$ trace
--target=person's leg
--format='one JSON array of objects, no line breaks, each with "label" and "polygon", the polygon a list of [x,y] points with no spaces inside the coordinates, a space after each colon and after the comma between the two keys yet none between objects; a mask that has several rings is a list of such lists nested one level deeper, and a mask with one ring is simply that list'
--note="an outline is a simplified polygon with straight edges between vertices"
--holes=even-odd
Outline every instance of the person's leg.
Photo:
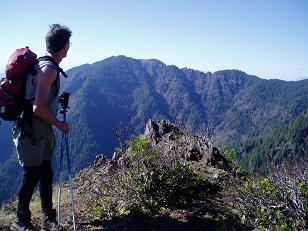
[{"label": "person's leg", "polygon": [[21,184],[18,193],[17,217],[16,221],[28,225],[31,223],[31,213],[29,208],[31,199],[33,194],[33,192],[39,180],[40,168],[41,167],[23,167],[23,172]]},{"label": "person's leg", "polygon": [[41,167],[41,173],[39,181],[39,187],[41,200],[41,204],[42,212],[48,214],[52,209],[53,204],[52,201],[52,189],[53,173],[52,168],[51,161],[43,161],[43,165]]},{"label": "person's leg", "polygon": [[49,125],[45,127],[45,146],[43,158],[42,174],[40,180],[39,187],[40,185],[40,191],[42,211],[41,224],[41,228],[48,230],[54,230],[58,225],[56,219],[56,214],[57,216],[56,210],[51,207],[53,206],[52,199],[52,188],[53,174],[51,162],[55,146],[55,138],[54,133],[52,127]]},{"label": "person's leg", "polygon": [[41,201],[42,212],[41,223],[41,228],[45,229],[46,230],[52,230],[57,227],[56,214],[56,210],[51,207],[53,206],[52,199],[52,184],[53,174],[52,170],[51,161],[44,161],[42,168],[39,185]]}]

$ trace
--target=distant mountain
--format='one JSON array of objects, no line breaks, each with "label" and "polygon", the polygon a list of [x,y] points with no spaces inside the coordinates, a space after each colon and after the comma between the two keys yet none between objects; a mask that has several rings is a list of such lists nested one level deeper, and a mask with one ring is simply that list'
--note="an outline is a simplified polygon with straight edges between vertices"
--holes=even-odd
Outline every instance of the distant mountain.
[{"label": "distant mountain", "polygon": [[[125,140],[131,128],[134,133],[140,133],[149,119],[157,120],[165,119],[185,125],[195,132],[200,132],[209,127],[214,129],[216,136],[216,145],[241,141],[262,135],[291,121],[308,107],[308,80],[292,82],[277,80],[264,80],[237,70],[227,70],[210,73],[206,73],[186,68],[182,69],[172,65],[167,65],[158,60],[140,60],[122,56],[116,56],[91,64],[87,64],[67,70],[69,78],[64,80],[62,89],[71,93],[70,108],[68,115],[68,119],[71,125],[70,144],[74,173],[91,164],[98,153],[102,153],[111,158],[114,148],[120,145],[115,135],[115,130],[120,124],[131,125],[122,131]],[[10,136],[0,126],[1,135]],[[55,155],[55,160],[59,159],[59,146]]]},{"label": "distant mountain", "polygon": [[290,161],[301,161],[301,158],[308,158],[308,110],[299,115],[289,123],[282,126],[260,137],[256,138],[250,138],[245,142],[241,144],[236,146],[237,154],[237,158],[239,162],[242,166],[246,166],[250,170],[255,170],[260,169],[266,172],[267,168],[267,163],[273,163],[280,166],[283,162]]},{"label": "distant mountain", "polygon": [[157,60],[139,60],[122,56],[109,58],[91,65],[85,65],[71,69],[68,73],[70,77],[63,88],[72,93],[70,119],[72,126],[71,139],[72,145],[71,150],[76,158],[75,165],[77,169],[87,166],[97,153],[102,152],[111,157],[114,147],[118,145],[116,138],[113,134],[114,128],[118,126],[121,120],[125,125],[131,123],[135,133],[140,133],[149,119],[159,120],[164,118],[187,125],[194,131],[200,131],[209,126],[215,129],[216,137],[216,144],[232,143],[236,141],[244,141],[250,138],[262,135],[291,121],[308,107],[308,80],[293,82],[277,80],[264,80],[237,70],[228,70],[211,73],[205,73],[189,69],[180,69],[173,65],[169,66]]},{"label": "distant mountain", "polygon": [[[72,117],[81,112],[86,118],[90,129],[95,137],[100,136],[102,132],[111,132],[113,127],[121,120],[126,121],[130,118],[135,131],[139,132],[149,118],[159,119],[164,118],[189,124],[194,130],[210,126],[216,129],[218,143],[231,142],[235,140],[245,140],[249,137],[259,135],[291,120],[308,107],[308,80],[289,82],[278,80],[263,80],[236,70],[229,70],[212,73],[205,73],[188,69],[180,69],[175,66],[169,66],[157,60],[138,60],[121,56],[109,58],[91,65],[85,65],[73,69],[68,72],[71,77],[65,87],[78,99],[75,103],[78,107],[71,106],[74,110]],[[103,150],[110,151],[106,146]]]}]

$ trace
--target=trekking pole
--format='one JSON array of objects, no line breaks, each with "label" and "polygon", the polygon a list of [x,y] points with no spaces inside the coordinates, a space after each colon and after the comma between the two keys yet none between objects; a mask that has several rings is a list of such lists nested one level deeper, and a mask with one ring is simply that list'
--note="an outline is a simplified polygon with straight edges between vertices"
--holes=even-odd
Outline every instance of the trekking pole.
[{"label": "trekking pole", "polygon": [[73,195],[72,182],[72,176],[71,171],[70,158],[69,151],[68,140],[68,136],[69,135],[65,134],[66,151],[67,159],[67,163],[69,178],[70,195],[71,205],[72,211],[73,223],[74,231],[76,230],[75,214],[74,203]]},{"label": "trekking pole", "polygon": [[[64,136],[66,150],[67,164],[69,180],[69,187],[70,195],[71,207],[72,211],[73,225],[74,231],[76,230],[75,214],[74,203],[73,195],[72,180],[71,168],[69,151],[68,138],[68,134],[66,134],[62,133],[61,149],[62,151],[63,138]],[[66,122],[66,112],[68,107],[69,93],[63,92],[60,97],[60,101],[62,106],[62,111],[61,109],[60,113],[63,114],[63,121]],[[60,159],[60,161],[60,167],[62,164]],[[60,207],[58,213],[59,215],[60,211]],[[63,159],[63,155],[61,153],[62,157]],[[60,190],[59,193],[61,196]],[[60,203],[57,204],[60,205]],[[59,219],[60,221],[60,216]]]},{"label": "trekking pole", "polygon": [[61,185],[62,181],[61,176],[62,169],[63,157],[63,147],[64,135],[62,132],[61,143],[60,159],[59,168],[59,181],[58,198],[58,223],[60,226],[60,219],[61,215],[60,211],[61,207]]}]

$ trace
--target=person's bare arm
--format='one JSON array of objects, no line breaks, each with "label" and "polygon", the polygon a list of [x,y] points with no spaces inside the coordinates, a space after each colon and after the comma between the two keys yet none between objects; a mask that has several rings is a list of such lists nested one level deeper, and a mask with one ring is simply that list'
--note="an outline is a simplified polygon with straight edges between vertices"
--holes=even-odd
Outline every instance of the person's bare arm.
[{"label": "person's bare arm", "polygon": [[67,123],[65,122],[59,121],[49,110],[47,106],[48,99],[51,87],[56,78],[57,74],[57,70],[56,69],[52,67],[47,65],[40,70],[37,75],[37,83],[35,97],[35,101],[33,106],[33,110],[34,114],[46,122],[59,128],[62,132],[67,133],[69,132],[69,127]]}]

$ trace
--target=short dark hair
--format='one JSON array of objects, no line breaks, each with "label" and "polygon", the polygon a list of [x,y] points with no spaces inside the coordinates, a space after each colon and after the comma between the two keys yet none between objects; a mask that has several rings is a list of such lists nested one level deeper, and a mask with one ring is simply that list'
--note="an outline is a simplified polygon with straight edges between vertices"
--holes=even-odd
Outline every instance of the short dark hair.
[{"label": "short dark hair", "polygon": [[45,37],[46,44],[46,48],[49,53],[54,53],[60,51],[66,44],[69,40],[72,33],[72,32],[68,27],[58,24],[52,24],[51,26],[50,24],[50,29],[47,33]]}]

